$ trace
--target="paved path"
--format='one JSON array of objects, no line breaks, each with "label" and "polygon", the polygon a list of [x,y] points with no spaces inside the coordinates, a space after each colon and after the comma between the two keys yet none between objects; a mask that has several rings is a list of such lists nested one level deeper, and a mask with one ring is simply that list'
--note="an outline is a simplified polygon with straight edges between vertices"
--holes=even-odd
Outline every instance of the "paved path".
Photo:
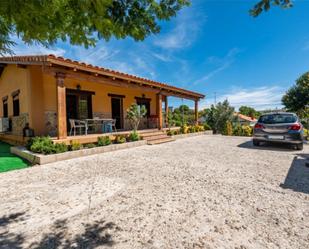
[{"label": "paved path", "polygon": [[294,248],[309,248],[309,169],[305,165],[304,156],[309,156],[309,145],[302,152],[280,148],[266,147],[252,148],[249,138],[212,136],[200,136],[155,146],[147,146],[82,158],[0,174],[0,248],[34,248],[152,248]]}]

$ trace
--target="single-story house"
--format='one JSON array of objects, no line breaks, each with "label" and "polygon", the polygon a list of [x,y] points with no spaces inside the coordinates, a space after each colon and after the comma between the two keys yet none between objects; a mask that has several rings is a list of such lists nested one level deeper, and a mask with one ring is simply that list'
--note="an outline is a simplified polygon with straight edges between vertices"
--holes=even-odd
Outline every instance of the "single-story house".
[{"label": "single-story house", "polygon": [[236,123],[240,123],[242,125],[247,125],[254,126],[254,125],[257,121],[257,119],[256,118],[247,116],[240,113],[234,113],[235,121]]},{"label": "single-story house", "polygon": [[[8,132],[0,134],[0,138],[15,141],[23,141],[23,131],[27,124],[34,130],[35,136],[48,135],[57,139],[64,139],[68,137],[69,125],[69,119],[111,118],[116,120],[117,130],[126,130],[131,129],[126,119],[126,110],[133,103],[146,106],[147,116],[143,121],[140,127],[142,129],[152,128],[161,129],[165,125],[163,114],[168,112],[168,97],[173,96],[188,99],[195,102],[195,111],[196,121],[198,117],[198,101],[206,96],[202,94],[170,85],[104,68],[52,55],[34,55],[32,56],[20,56],[0,57],[0,118],[9,118],[10,127]],[[162,108],[164,101],[166,107]]]}]

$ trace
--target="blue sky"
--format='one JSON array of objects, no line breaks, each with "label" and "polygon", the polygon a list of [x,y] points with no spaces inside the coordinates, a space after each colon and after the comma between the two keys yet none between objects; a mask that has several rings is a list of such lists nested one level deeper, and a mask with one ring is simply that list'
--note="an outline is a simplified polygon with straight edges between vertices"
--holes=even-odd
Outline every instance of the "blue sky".
[{"label": "blue sky", "polygon": [[[214,102],[214,95],[216,91],[217,101],[228,99],[233,106],[247,105],[260,109],[281,107],[281,96],[295,81],[301,74],[309,70],[309,1],[296,1],[293,8],[286,10],[274,8],[256,18],[249,16],[248,11],[257,0],[192,0],[192,6],[183,9],[172,21],[162,23],[161,34],[149,36],[144,42],[136,42],[129,38],[124,40],[100,41],[95,48],[86,49],[79,46],[73,46],[67,43],[59,42],[53,47],[47,48],[40,46],[27,46],[17,40],[18,44],[14,49],[16,54],[41,54],[52,53],[73,59],[149,78],[206,94],[206,99],[201,101],[200,107],[207,107]],[[175,106],[181,104],[181,100],[173,98],[170,104]],[[194,106],[191,101],[182,102]]]}]

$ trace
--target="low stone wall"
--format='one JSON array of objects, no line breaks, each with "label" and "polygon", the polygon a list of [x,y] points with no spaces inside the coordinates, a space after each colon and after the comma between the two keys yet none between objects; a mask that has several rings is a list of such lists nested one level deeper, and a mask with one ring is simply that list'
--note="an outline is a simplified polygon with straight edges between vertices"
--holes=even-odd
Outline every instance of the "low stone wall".
[{"label": "low stone wall", "polygon": [[29,123],[29,114],[27,113],[23,113],[18,116],[12,116],[11,119],[12,125],[12,129],[11,133],[12,135],[23,136],[23,130],[26,125],[26,123]]},{"label": "low stone wall", "polygon": [[173,137],[171,138],[178,139],[192,137],[202,135],[212,135],[213,133],[213,131],[212,130],[207,130],[209,131],[198,132],[192,133],[182,134],[170,136]]},{"label": "low stone wall", "polygon": [[57,136],[57,113],[53,111],[46,111],[45,114],[45,123],[47,135],[53,137]]},{"label": "low stone wall", "polygon": [[47,155],[37,154],[30,151],[25,148],[20,146],[16,147],[11,147],[11,153],[21,157],[33,164],[41,164],[39,165],[45,164],[76,158],[86,156],[97,154],[124,149],[136,147],[148,144],[146,140],[141,140],[141,141],[122,143],[124,144],[114,144],[106,146],[78,150],[76,151],[70,151],[58,154]]}]

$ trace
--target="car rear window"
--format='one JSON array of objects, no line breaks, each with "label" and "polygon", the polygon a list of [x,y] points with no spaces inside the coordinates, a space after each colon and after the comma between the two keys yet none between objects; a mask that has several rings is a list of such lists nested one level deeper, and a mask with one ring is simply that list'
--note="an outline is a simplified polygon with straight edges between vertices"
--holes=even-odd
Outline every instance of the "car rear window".
[{"label": "car rear window", "polygon": [[289,123],[293,123],[297,121],[297,117],[295,115],[291,114],[271,114],[267,115],[264,115],[259,118],[258,122],[268,124],[272,124]]}]

